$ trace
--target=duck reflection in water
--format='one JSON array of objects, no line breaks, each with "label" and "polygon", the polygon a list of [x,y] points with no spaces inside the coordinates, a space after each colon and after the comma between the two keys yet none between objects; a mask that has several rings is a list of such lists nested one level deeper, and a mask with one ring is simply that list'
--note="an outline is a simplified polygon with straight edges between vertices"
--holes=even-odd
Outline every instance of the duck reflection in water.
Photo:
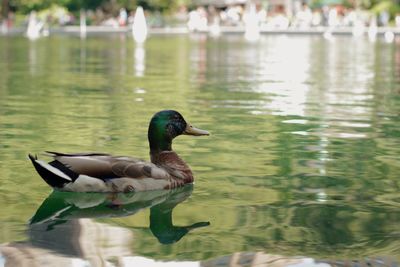
[{"label": "duck reflection in water", "polygon": [[109,194],[99,193],[84,193],[62,192],[55,191],[44,201],[30,221],[29,233],[32,244],[39,247],[48,248],[68,255],[75,254],[77,249],[76,244],[82,230],[78,219],[89,218],[105,218],[130,216],[144,209],[150,208],[150,229],[154,236],[163,244],[170,244],[178,241],[190,231],[197,228],[208,226],[210,222],[199,222],[186,226],[173,226],[172,210],[180,203],[186,200],[191,194],[193,190],[193,185],[188,185],[174,190],[149,191],[145,192]]}]

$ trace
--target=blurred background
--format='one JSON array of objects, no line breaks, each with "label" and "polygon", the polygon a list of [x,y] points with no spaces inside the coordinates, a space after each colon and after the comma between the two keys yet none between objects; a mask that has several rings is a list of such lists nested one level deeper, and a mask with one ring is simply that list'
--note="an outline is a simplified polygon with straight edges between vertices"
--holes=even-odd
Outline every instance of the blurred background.
[{"label": "blurred background", "polygon": [[53,1],[49,0],[2,0],[0,21],[2,22],[2,34],[19,32],[23,28],[28,26],[30,19],[43,23],[42,27],[45,32],[56,28],[77,25],[84,23],[89,26],[101,26],[116,30],[123,31],[132,26],[137,6],[143,6],[149,28],[173,28],[177,31],[215,31],[215,27],[222,27],[223,31],[238,31],[252,20],[256,20],[262,30],[284,30],[289,28],[302,29],[325,27],[335,28],[340,27],[355,27],[359,28],[368,27],[400,27],[400,2],[396,0],[255,0],[151,0],[147,1],[135,0],[92,0],[88,1],[72,0]]},{"label": "blurred background", "polygon": [[[317,2],[277,1],[49,1],[10,1],[2,1],[2,34],[0,38],[0,226],[0,266],[176,266],[398,266],[400,262],[400,179],[400,41],[396,24],[398,1],[321,1]],[[196,126],[210,131],[212,136],[201,138],[182,136],[174,140],[173,149],[194,169],[195,185],[181,190],[114,195],[89,193],[83,194],[52,192],[31,166],[26,154],[45,151],[78,152],[86,151],[105,152],[148,159],[147,127],[152,114],[163,109],[175,109]]]}]

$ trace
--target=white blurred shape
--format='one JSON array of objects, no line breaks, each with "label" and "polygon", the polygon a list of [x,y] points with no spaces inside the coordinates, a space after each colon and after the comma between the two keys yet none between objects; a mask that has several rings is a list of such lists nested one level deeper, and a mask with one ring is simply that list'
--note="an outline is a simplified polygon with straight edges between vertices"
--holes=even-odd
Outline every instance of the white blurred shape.
[{"label": "white blurred shape", "polygon": [[365,27],[362,21],[358,20],[357,19],[354,23],[354,25],[352,29],[352,33],[354,37],[361,37],[365,32]]},{"label": "white blurred shape", "polygon": [[5,260],[0,251],[0,267],[4,267],[5,265]]},{"label": "white blurred shape", "polygon": [[392,43],[394,40],[395,36],[393,32],[392,31],[388,31],[384,33],[384,38],[387,43]]},{"label": "white blurred shape", "polygon": [[132,32],[134,39],[137,43],[142,43],[146,40],[148,32],[147,28],[146,17],[145,19],[143,8],[139,5],[136,10],[133,23]]},{"label": "white blurred shape", "polygon": [[259,39],[260,38],[260,34],[259,19],[256,12],[256,7],[254,3],[251,3],[248,7],[243,19],[245,23],[245,39],[249,41],[255,41]]},{"label": "white blurred shape", "polygon": [[329,29],[323,33],[324,40],[325,39],[329,41],[332,41],[333,39],[332,31]]},{"label": "white blurred shape", "polygon": [[28,26],[27,28],[26,35],[30,40],[34,40],[40,37],[42,28],[43,28],[44,24],[43,22],[37,19],[36,12],[32,11],[29,16]]},{"label": "white blurred shape", "polygon": [[182,262],[174,261],[164,262],[160,261],[156,261],[152,259],[147,258],[138,256],[135,256],[131,257],[124,257],[123,260],[123,266],[130,266],[151,267],[200,267],[200,262],[194,262],[188,261],[184,262],[183,260]]},{"label": "white blurred shape", "polygon": [[80,36],[81,38],[85,38],[86,36],[87,31],[86,20],[86,12],[83,10],[81,10],[80,13]]},{"label": "white blurred shape", "polygon": [[368,30],[368,37],[371,42],[375,42],[376,40],[376,38],[378,30],[377,24],[376,17],[373,17],[370,23]]},{"label": "white blurred shape", "polygon": [[137,43],[135,47],[134,56],[135,61],[134,65],[135,69],[135,76],[138,77],[142,77],[144,76],[145,68],[145,50],[142,43]]},{"label": "white blurred shape", "polygon": [[221,34],[220,22],[218,18],[215,18],[213,23],[212,24],[209,28],[209,32],[212,37],[219,37]]},{"label": "white blurred shape", "polygon": [[316,263],[314,259],[310,258],[303,258],[300,263],[298,263],[287,265],[287,267],[331,267],[332,265],[325,263]]}]

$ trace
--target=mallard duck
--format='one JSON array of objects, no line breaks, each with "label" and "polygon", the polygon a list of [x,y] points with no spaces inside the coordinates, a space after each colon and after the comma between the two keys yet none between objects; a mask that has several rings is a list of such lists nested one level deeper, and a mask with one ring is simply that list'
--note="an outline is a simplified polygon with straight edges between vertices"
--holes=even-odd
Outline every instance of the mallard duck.
[{"label": "mallard duck", "polygon": [[46,183],[55,189],[63,191],[84,192],[128,192],[177,188],[194,181],[192,170],[172,149],[172,140],[181,134],[197,136],[209,135],[208,131],[198,129],[187,123],[179,112],[172,110],[164,110],[155,114],[149,123],[148,134],[151,162],[147,162],[139,159],[125,156],[114,156],[102,153],[83,153],[71,154],[47,151],[47,155],[52,157],[53,161],[47,163],[30,154],[29,157],[36,170]]}]

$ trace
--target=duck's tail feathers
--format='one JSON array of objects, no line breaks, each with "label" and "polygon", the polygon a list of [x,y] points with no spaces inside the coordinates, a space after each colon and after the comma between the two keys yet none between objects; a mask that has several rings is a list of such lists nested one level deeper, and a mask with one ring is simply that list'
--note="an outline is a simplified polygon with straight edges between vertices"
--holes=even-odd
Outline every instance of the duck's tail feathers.
[{"label": "duck's tail feathers", "polygon": [[57,188],[61,188],[66,184],[74,181],[73,180],[73,179],[63,172],[57,168],[52,166],[44,161],[38,160],[37,155],[34,156],[30,154],[28,156],[34,166],[36,170],[46,183],[53,187]]}]

